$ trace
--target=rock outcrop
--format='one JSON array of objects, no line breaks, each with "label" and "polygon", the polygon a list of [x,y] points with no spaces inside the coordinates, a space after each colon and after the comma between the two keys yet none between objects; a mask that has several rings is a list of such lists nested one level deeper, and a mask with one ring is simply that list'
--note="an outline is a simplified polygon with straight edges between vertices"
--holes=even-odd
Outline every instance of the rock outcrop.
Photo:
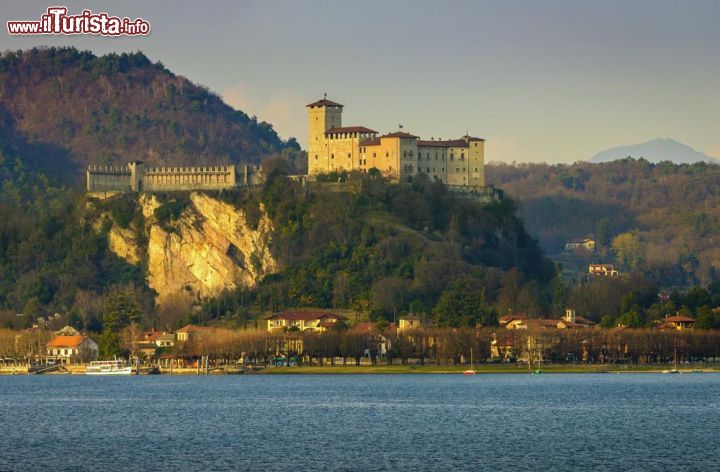
[{"label": "rock outcrop", "polygon": [[148,285],[157,292],[156,302],[160,305],[175,297],[194,299],[214,296],[226,289],[234,289],[238,287],[253,287],[265,276],[277,271],[277,263],[270,250],[273,229],[272,222],[264,211],[256,227],[250,225],[243,210],[202,193],[194,192],[189,195],[190,202],[177,219],[160,224],[153,215],[160,204],[155,196],[147,194],[139,197],[139,204],[145,220],[144,235],[145,247],[140,247],[139,240],[131,230],[113,227],[108,234],[109,247],[117,255],[132,264],[140,264],[146,259]]}]

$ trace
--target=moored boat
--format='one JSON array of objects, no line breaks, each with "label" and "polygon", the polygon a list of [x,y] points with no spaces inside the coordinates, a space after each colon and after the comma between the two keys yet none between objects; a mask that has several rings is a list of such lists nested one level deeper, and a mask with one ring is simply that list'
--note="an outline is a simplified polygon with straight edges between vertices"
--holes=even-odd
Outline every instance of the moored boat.
[{"label": "moored boat", "polygon": [[92,361],[86,368],[86,375],[129,375],[133,372],[131,366],[125,364],[125,362],[121,360],[113,360],[109,361]]}]

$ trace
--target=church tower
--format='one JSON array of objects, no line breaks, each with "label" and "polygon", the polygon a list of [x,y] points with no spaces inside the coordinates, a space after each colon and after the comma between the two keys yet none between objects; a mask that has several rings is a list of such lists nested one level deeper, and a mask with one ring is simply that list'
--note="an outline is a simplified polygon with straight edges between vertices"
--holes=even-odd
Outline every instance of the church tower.
[{"label": "church tower", "polygon": [[308,173],[311,175],[327,171],[330,167],[327,138],[325,133],[332,128],[338,128],[342,126],[342,115],[343,105],[324,98],[306,106],[308,114]]}]

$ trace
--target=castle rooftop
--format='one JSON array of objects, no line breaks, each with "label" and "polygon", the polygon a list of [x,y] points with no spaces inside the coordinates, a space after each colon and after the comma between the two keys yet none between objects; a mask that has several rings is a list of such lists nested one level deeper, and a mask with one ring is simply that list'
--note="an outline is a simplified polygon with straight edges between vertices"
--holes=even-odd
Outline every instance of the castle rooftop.
[{"label": "castle rooftop", "polygon": [[381,136],[384,138],[418,138],[418,137],[412,134],[406,132],[398,131],[396,132],[391,133]]},{"label": "castle rooftop", "polygon": [[418,140],[418,146],[427,147],[469,147],[469,143],[475,141],[485,141],[484,139],[475,137],[467,136],[461,137],[463,138],[452,140]]},{"label": "castle rooftop", "polygon": [[334,102],[325,98],[322,99],[317,101],[306,105],[306,107],[314,108],[315,107],[343,107],[343,105],[336,102]]},{"label": "castle rooftop", "polygon": [[377,134],[378,132],[363,126],[352,126],[348,127],[334,127],[329,129],[324,133],[327,135],[343,133],[358,133]]}]

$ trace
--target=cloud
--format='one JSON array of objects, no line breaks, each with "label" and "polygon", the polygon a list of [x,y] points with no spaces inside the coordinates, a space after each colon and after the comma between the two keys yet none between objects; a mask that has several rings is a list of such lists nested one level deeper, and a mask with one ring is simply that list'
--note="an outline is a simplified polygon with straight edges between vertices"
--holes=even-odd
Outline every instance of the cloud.
[{"label": "cloud", "polygon": [[248,84],[239,82],[224,89],[221,93],[223,100],[231,106],[248,114],[257,116],[258,120],[270,123],[282,138],[296,137],[300,142],[304,142],[306,130],[304,101],[300,98],[283,91],[277,92],[268,96],[252,90]]}]

